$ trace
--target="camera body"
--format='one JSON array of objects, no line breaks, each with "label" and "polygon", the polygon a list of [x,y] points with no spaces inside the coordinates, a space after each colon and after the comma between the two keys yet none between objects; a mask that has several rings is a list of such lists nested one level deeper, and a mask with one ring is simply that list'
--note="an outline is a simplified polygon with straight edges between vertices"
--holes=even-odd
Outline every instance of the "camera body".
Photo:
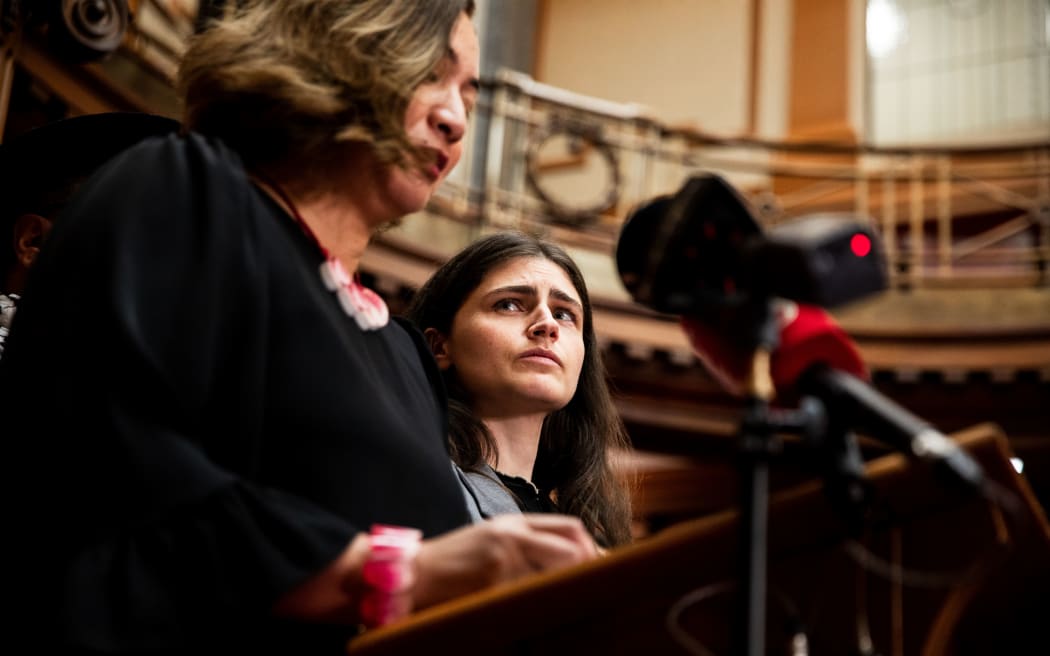
[{"label": "camera body", "polygon": [[719,315],[725,311],[777,297],[832,308],[887,288],[887,277],[881,243],[869,224],[857,221],[847,214],[808,215],[765,231],[752,214],[745,199],[722,177],[705,172],[689,178],[675,194],[658,197],[633,211],[622,228],[615,259],[624,286],[636,301],[663,313],[700,317]]}]

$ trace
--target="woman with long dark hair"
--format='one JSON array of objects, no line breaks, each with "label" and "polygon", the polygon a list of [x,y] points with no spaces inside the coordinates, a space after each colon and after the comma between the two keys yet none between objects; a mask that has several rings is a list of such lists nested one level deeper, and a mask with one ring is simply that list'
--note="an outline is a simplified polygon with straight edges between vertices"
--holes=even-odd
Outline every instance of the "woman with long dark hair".
[{"label": "woman with long dark hair", "polygon": [[479,239],[447,261],[418,291],[405,315],[423,331],[443,373],[450,404],[450,450],[476,519],[514,511],[560,512],[578,516],[602,546],[620,545],[630,541],[630,509],[627,491],[610,466],[610,455],[629,444],[625,429],[612,400],[593,325],[592,309],[583,274],[567,252],[552,242],[517,232],[501,232]]}]

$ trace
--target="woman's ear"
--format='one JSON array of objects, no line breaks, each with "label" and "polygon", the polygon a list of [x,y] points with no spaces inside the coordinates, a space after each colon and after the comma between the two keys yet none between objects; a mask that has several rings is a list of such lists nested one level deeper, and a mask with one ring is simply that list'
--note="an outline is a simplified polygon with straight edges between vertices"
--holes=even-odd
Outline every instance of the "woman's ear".
[{"label": "woman's ear", "polygon": [[15,223],[13,235],[13,245],[16,259],[24,268],[28,269],[36,258],[51,229],[52,224],[50,220],[40,215],[29,213],[19,216]]},{"label": "woman's ear", "polygon": [[440,369],[445,370],[452,366],[447,347],[447,339],[441,332],[434,328],[428,328],[423,332],[429,347]]}]

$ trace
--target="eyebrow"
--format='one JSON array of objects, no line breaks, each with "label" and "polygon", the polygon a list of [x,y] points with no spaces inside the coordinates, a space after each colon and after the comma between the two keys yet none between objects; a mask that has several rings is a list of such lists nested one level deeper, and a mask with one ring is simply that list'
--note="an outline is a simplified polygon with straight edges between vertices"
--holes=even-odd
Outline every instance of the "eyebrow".
[{"label": "eyebrow", "polygon": [[[512,293],[529,296],[538,296],[537,290],[534,286],[528,285],[512,285],[494,289],[487,293],[486,296],[495,295],[502,293]],[[575,298],[571,295],[557,288],[551,288],[551,296],[561,301],[569,304],[581,310],[583,309],[582,304]]]}]

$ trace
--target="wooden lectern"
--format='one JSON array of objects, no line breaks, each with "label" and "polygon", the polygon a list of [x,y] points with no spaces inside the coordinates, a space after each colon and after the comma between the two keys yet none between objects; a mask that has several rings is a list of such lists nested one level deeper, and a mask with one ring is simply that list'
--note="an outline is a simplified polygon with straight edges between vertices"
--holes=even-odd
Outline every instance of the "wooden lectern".
[{"label": "wooden lectern", "polygon": [[[1014,495],[1017,505],[1013,512],[937,476],[929,467],[894,454],[870,461],[865,468],[875,499],[864,536],[852,538],[817,480],[773,494],[769,508],[766,653],[788,655],[791,630],[800,621],[812,655],[859,654],[861,637],[871,635],[875,652],[882,655],[1023,653],[1016,647],[1034,639],[1044,654],[1050,642],[1035,631],[1050,620],[1050,572],[1050,525],[1026,482],[1011,466],[1008,442],[995,425],[980,425],[952,436],[983,466],[986,475]],[[475,593],[417,613],[394,624],[367,632],[352,641],[347,652],[355,656],[442,653],[473,654],[733,654],[732,627],[736,620],[737,510],[731,510],[676,524],[596,561]]]}]

